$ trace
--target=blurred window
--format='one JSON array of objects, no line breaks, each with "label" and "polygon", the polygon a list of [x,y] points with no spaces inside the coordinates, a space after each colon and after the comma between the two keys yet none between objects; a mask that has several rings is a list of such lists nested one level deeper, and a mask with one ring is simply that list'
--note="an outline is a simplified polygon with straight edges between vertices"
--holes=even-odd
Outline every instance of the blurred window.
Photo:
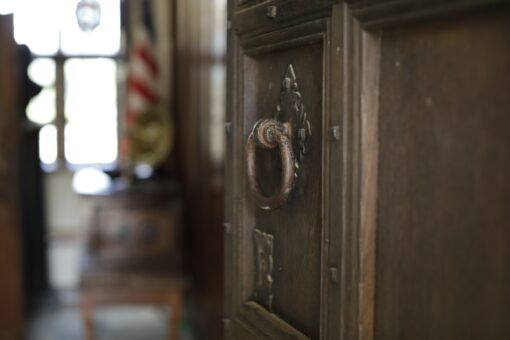
[{"label": "blurred window", "polygon": [[106,164],[115,162],[117,155],[117,103],[116,62],[109,58],[86,59],[71,58],[64,63],[65,87],[65,116],[66,120],[65,129],[65,157],[68,162],[75,164],[91,164],[95,163]]},{"label": "blurred window", "polygon": [[84,0],[17,0],[14,6],[14,26],[15,38],[18,43],[27,45],[35,57],[28,70],[29,78],[43,88],[41,92],[31,100],[27,108],[27,117],[33,122],[43,126],[40,133],[40,160],[49,169],[62,161],[74,167],[89,165],[114,166],[118,155],[118,89],[119,69],[121,65],[121,37],[120,0],[90,0],[99,3],[101,13],[99,25],[91,31],[82,30],[78,24],[76,11],[78,3]]}]

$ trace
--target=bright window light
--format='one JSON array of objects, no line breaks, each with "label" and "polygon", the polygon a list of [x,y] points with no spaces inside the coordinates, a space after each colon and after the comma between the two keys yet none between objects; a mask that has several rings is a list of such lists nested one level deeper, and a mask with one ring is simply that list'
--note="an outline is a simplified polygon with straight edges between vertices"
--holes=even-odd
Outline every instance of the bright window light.
[{"label": "bright window light", "polygon": [[37,58],[29,65],[28,74],[31,80],[43,88],[41,92],[31,100],[26,110],[27,116],[32,122],[43,125],[53,122],[56,117],[56,90],[55,86],[56,70],[56,64],[54,60],[49,58]]},{"label": "bright window light", "polygon": [[26,44],[35,55],[52,55],[58,51],[60,42],[63,54],[72,55],[80,54],[85,55],[113,55],[119,52],[121,31],[120,26],[120,0],[105,0],[99,1],[101,8],[101,21],[99,26],[91,32],[84,32],[79,28],[76,16],[76,8],[79,0],[17,0],[14,9],[14,33],[16,41],[20,44]]},{"label": "bright window light", "polygon": [[35,123],[42,125],[53,122],[56,116],[56,91],[54,87],[49,87],[47,88],[43,88],[41,92],[36,96],[32,98],[26,110],[27,116],[29,120]]},{"label": "bright window light", "polygon": [[[101,9],[101,16],[99,24],[94,30],[85,32],[79,27],[76,15],[77,6],[80,0],[0,0],[0,8],[4,11],[11,7],[14,14],[14,36],[17,43],[27,45],[35,57],[28,70],[28,74],[31,80],[43,88],[41,92],[31,100],[27,108],[27,116],[29,120],[43,126],[40,132],[40,158],[42,163],[48,165],[55,164],[58,158],[64,156],[66,162],[76,165],[96,164],[113,165],[117,159],[118,149],[117,131],[118,127],[118,107],[117,88],[118,84],[117,61],[112,56],[119,54],[121,41],[120,0],[97,0]],[[59,155],[57,151],[62,140],[56,136],[63,136],[64,155]],[[63,69],[63,84],[57,81],[57,73]],[[64,98],[64,108],[57,106],[57,98]],[[59,118],[64,118],[65,124],[55,126]]]},{"label": "bright window light", "polygon": [[41,162],[48,165],[56,163],[57,157],[57,128],[53,125],[45,125],[40,131],[39,137],[40,147],[39,151],[40,155]]},{"label": "bright window light", "polygon": [[16,0],[0,0],[0,15],[5,15],[10,14],[14,12],[14,8],[15,6]]},{"label": "bright window light", "polygon": [[78,1],[66,1],[62,11],[66,14],[63,16],[62,25],[61,45],[63,53],[70,55],[74,54],[91,55],[113,55],[119,52],[121,31],[120,30],[120,4],[119,0],[104,0],[99,2],[101,10],[101,20],[99,26],[90,32],[85,32],[80,29],[75,14]]},{"label": "bright window light", "polygon": [[64,72],[66,81],[65,104],[65,116],[68,122],[65,131],[65,156],[70,163],[81,164],[101,163],[106,164],[113,163],[117,157],[117,102],[116,61],[106,58],[98,58],[96,59],[69,59],[64,65]]},{"label": "bright window light", "polygon": [[62,12],[60,7],[65,0],[16,0],[16,5],[14,15],[14,35],[15,39],[18,44],[26,44],[34,54],[47,55],[55,54],[58,50],[59,46],[59,35],[60,25],[62,18]]},{"label": "bright window light", "polygon": [[31,62],[28,68],[28,74],[31,80],[37,84],[43,87],[52,86],[55,84],[56,74],[56,64],[54,60],[50,58],[38,58]]},{"label": "bright window light", "polygon": [[79,193],[86,194],[90,194],[95,193],[102,190],[106,190],[111,184],[111,178],[103,172],[97,169],[93,168],[84,168],[79,170],[74,174],[72,184],[74,191]]}]

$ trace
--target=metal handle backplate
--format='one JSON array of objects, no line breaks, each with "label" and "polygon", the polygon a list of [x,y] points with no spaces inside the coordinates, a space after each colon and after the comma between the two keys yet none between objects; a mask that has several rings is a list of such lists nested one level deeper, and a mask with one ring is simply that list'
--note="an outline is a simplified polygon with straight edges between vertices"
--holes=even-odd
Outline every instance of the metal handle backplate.
[{"label": "metal handle backplate", "polygon": [[[263,209],[274,209],[283,205],[288,201],[297,181],[300,164],[306,149],[307,142],[311,135],[311,126],[306,114],[292,65],[289,65],[282,82],[282,89],[279,102],[276,107],[273,119],[262,119],[256,122],[247,140],[246,147],[246,158],[248,182],[252,193],[257,205]],[[256,161],[256,147],[267,149],[278,148],[281,160],[281,180],[278,188],[272,196],[266,196],[262,194],[257,178]]]}]

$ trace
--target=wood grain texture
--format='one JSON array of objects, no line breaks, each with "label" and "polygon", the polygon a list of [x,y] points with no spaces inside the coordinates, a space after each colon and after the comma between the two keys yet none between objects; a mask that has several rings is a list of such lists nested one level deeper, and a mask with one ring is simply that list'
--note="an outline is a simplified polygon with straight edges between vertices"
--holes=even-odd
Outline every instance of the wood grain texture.
[{"label": "wood grain texture", "polygon": [[[257,336],[257,327],[239,319],[241,310],[249,314],[242,306],[253,298],[253,250],[252,229],[256,227],[274,236],[275,246],[274,313],[291,326],[312,339],[351,338],[358,332],[358,288],[359,162],[360,107],[359,102],[360,80],[360,31],[345,5],[341,4],[323,8],[320,20],[315,15],[312,7],[294,2],[295,12],[310,10],[307,14],[287,18],[276,25],[242,35],[234,27],[230,32],[231,49],[229,93],[232,93],[228,118],[232,123],[232,140],[227,167],[231,180],[227,186],[227,199],[232,205],[227,213],[232,214],[232,234],[227,236],[232,245],[226,255],[226,266],[234,295],[230,293],[229,326],[233,330],[229,337]],[[279,94],[280,80],[289,62],[293,65],[306,109],[311,118],[312,129],[311,150],[307,151],[302,170],[306,175],[296,186],[297,192],[286,205],[272,212],[265,212],[255,207],[246,183],[243,146],[254,122],[261,117],[271,117]],[[262,190],[268,195],[279,185],[279,156],[261,150],[257,158]],[[332,138],[331,129],[338,131],[338,136]],[[234,19],[238,13],[230,12]]]},{"label": "wood grain texture", "polygon": [[[304,4],[297,1],[231,3],[229,117],[232,127],[228,169],[227,201],[232,205],[226,210],[232,225],[226,257],[230,294],[228,314],[229,338],[264,339],[266,334],[248,319],[257,313],[242,307],[253,298],[253,227],[274,236],[274,313],[293,328],[314,339],[496,339],[510,337],[504,327],[504,318],[509,315],[509,272],[503,261],[509,254],[508,214],[505,209],[510,201],[508,142],[509,76],[508,12],[489,14],[504,9],[503,1],[355,1],[318,8],[320,1]],[[307,103],[321,97],[322,116],[319,122],[312,119],[312,139],[314,155],[307,166],[305,183],[297,184],[298,194],[282,209],[268,213],[256,208],[248,192],[242,147],[256,119],[269,116],[276,96],[272,91],[285,62],[293,62],[300,85],[301,69],[306,69],[303,99],[312,116],[319,104]],[[257,159],[262,191],[269,195],[279,183],[279,156],[258,152]],[[268,6],[286,3],[272,17],[267,15]],[[321,79],[321,93],[313,91]]]},{"label": "wood grain texture", "polygon": [[503,11],[492,14],[481,14],[460,19],[414,25],[384,31],[381,45],[379,123],[379,173],[376,260],[375,339],[510,339],[508,320],[510,313],[510,268],[507,263],[510,253],[510,209],[510,140],[507,135],[510,130],[510,63],[510,12]]},{"label": "wood grain texture", "polygon": [[[243,8],[237,10],[232,18],[232,29],[239,35],[243,37],[254,36],[259,35],[264,33],[275,32],[289,26],[293,26],[320,18],[328,16],[332,5],[337,0],[310,0],[306,1],[292,0],[280,0],[277,1],[254,3],[254,5],[247,8]],[[274,15],[268,15],[271,7]]]},{"label": "wood grain texture", "polygon": [[[246,322],[239,320],[241,307],[253,297],[254,264],[253,251],[253,227],[275,236],[275,278],[273,288],[275,294],[274,313],[307,336],[318,337],[320,325],[320,308],[321,254],[322,242],[321,231],[324,227],[321,221],[322,212],[321,199],[321,168],[323,136],[322,132],[324,112],[322,103],[324,84],[323,72],[324,44],[324,31],[327,26],[324,21],[313,21],[308,23],[253,37],[239,39],[235,32],[231,38],[234,50],[232,64],[233,72],[232,97],[231,118],[233,122],[231,167],[234,181],[230,191],[233,198],[233,217],[232,240],[234,248],[229,256],[232,262],[226,267],[231,269],[235,295],[232,326],[234,335],[239,327],[246,328]],[[244,143],[256,120],[273,116],[281,91],[281,82],[289,64],[293,65],[302,98],[312,124],[312,138],[301,168],[302,174],[296,191],[288,204],[268,214],[255,207],[247,186],[244,159]],[[257,169],[262,193],[269,195],[279,183],[280,163],[277,155],[269,151],[257,150]],[[305,194],[309,187],[311,195]]]},{"label": "wood grain texture", "polygon": [[[323,116],[322,106],[323,76],[322,70],[323,48],[322,42],[308,45],[279,50],[245,59],[246,79],[244,97],[251,98],[251,102],[246,104],[243,111],[246,118],[245,135],[251,130],[254,120],[271,116],[280,94],[282,77],[285,73],[289,62],[293,64],[303,101],[308,110],[312,131],[312,137],[307,155],[300,167],[300,177],[290,201],[279,209],[268,212],[256,207],[253,221],[244,227],[248,228],[252,225],[275,236],[274,251],[275,270],[273,287],[274,295],[273,307],[276,313],[285,320],[299,328],[302,332],[311,337],[318,337],[319,331],[318,319],[320,298],[321,238],[322,229],[321,212],[322,208],[321,195],[322,120]],[[267,195],[274,191],[280,183],[280,160],[277,152],[258,150],[257,163],[259,181],[262,192]],[[248,192],[249,205],[255,203]]]},{"label": "wood grain texture", "polygon": [[361,117],[362,124],[361,131],[361,173],[360,222],[359,241],[360,245],[359,256],[360,266],[359,293],[358,338],[365,340],[373,339],[375,280],[375,257],[377,210],[378,150],[378,116],[379,94],[380,36],[365,33],[362,38],[363,50],[363,72],[361,88]]},{"label": "wood grain texture", "polygon": [[508,1],[504,0],[451,0],[447,1],[435,0],[347,0],[351,8],[353,14],[361,23],[364,28],[371,29],[375,28],[379,29],[410,22],[441,18],[447,20],[453,16],[458,16],[465,13],[474,12],[501,5],[508,5]]},{"label": "wood grain texture", "polygon": [[269,312],[255,302],[248,302],[243,305],[240,311],[240,318],[243,322],[245,326],[244,327],[248,329],[253,333],[257,334],[257,339],[283,339],[308,340],[310,339],[298,331],[293,327],[282,320],[276,315]]}]

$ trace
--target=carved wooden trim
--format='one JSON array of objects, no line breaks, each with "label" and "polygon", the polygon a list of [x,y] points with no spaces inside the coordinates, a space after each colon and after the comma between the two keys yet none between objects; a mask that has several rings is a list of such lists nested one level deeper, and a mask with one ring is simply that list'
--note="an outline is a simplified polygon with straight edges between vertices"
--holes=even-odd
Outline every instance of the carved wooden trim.
[{"label": "carved wooden trim", "polygon": [[239,41],[244,49],[244,53],[248,55],[255,55],[269,52],[273,50],[298,46],[323,40],[324,38],[324,33],[326,30],[327,20],[323,19],[318,19],[295,26],[289,27],[273,32],[250,37],[245,37]]},{"label": "carved wooden trim", "polygon": [[[243,152],[245,141],[245,116],[241,114],[244,110],[243,93],[245,84],[244,77],[243,61],[247,57],[294,47],[305,46],[311,43],[321,43],[325,52],[328,48],[325,39],[328,27],[328,19],[319,19],[284,28],[270,33],[253,36],[241,36],[233,30],[229,30],[230,40],[230,53],[231,71],[229,81],[230,96],[227,120],[233,122],[231,139],[227,146],[227,170],[230,174],[227,179],[230,205],[226,204],[226,221],[232,222],[232,230],[226,243],[227,260],[226,284],[232,292],[226,301],[226,318],[230,320],[227,332],[232,339],[241,333],[249,338],[252,333],[257,334],[255,338],[280,338],[281,327],[292,329],[289,334],[300,334],[289,338],[306,339],[298,330],[293,330],[292,326],[286,323],[259,305],[264,311],[263,315],[271,315],[268,320],[281,320],[277,322],[267,321],[263,322],[247,321],[251,317],[244,315],[256,312],[245,308],[246,301],[251,300],[255,291],[254,282],[254,268],[252,232],[250,225],[254,226],[254,212],[255,206],[246,191],[248,187],[246,180],[246,167],[241,165],[240,161],[244,162]],[[274,329],[261,334],[256,331],[262,326],[268,329]],[[324,90],[330,85],[323,80]],[[313,114],[324,115],[324,110]],[[332,301],[331,304],[338,304],[338,301]],[[323,223],[323,228],[330,228]],[[317,140],[317,144],[325,141]],[[325,79],[329,76],[325,73]]]},{"label": "carved wooden trim", "polygon": [[379,147],[378,143],[379,77],[380,49],[380,35],[373,35],[364,33],[362,39],[363,51],[364,51],[362,63],[363,67],[361,82],[361,111],[362,121],[360,142],[361,166],[360,196],[359,251],[359,311],[357,316],[359,320],[359,339],[373,340],[374,332],[374,312],[376,241],[377,187],[378,155]]},{"label": "carved wooden trim", "polygon": [[254,36],[283,29],[290,26],[293,26],[311,21],[315,19],[327,17],[330,12],[332,4],[340,0],[307,1],[297,4],[296,1],[290,0],[276,1],[257,3],[250,7],[246,8],[241,8],[234,13],[232,19],[232,29],[241,37],[245,37]]},{"label": "carved wooden trim", "polygon": [[[334,84],[340,84],[343,74],[343,59],[335,56],[343,56],[343,53],[337,54],[336,49],[343,51],[344,46],[343,35],[343,5],[333,6],[332,19],[327,21],[324,37],[325,44],[323,78],[324,88],[323,101],[323,109],[325,113],[323,117],[322,136],[323,163],[322,170],[322,205],[323,225],[321,245],[322,254],[321,265],[321,318],[320,322],[321,334],[321,339],[340,339],[340,318],[341,290],[340,284],[331,282],[329,278],[329,267],[332,266],[341,271],[340,264],[341,230],[343,211],[343,201],[341,191],[332,190],[332,183],[336,183],[335,188],[339,188],[344,173],[341,165],[343,142],[332,143],[326,131],[333,125],[343,125],[343,120],[341,116],[341,104],[343,100],[343,92],[338,88],[334,90]],[[333,208],[330,199],[339,204]],[[332,159],[333,153],[339,158]],[[334,212],[340,214],[334,216]],[[335,95],[331,95],[336,91]]]},{"label": "carved wooden trim", "polygon": [[[244,186],[242,171],[237,170],[243,168],[244,161],[242,157],[244,150],[242,143],[242,132],[243,117],[233,112],[240,112],[242,105],[242,99],[235,95],[238,89],[242,87],[242,75],[239,71],[241,67],[242,53],[237,35],[229,28],[227,32],[230,47],[227,51],[227,62],[230,72],[227,73],[227,92],[232,94],[226,102],[227,110],[225,120],[231,122],[231,132],[225,146],[225,195],[224,214],[225,222],[231,225],[230,232],[225,233],[224,249],[225,267],[225,276],[224,291],[229,293],[225,295],[224,305],[225,333],[229,338],[233,340],[234,320],[239,305],[244,295],[238,279],[241,275],[243,264],[243,260],[240,253],[239,244],[243,237],[240,226],[243,222],[238,210],[243,209],[243,203],[241,199],[235,199],[238,188]],[[235,1],[229,1],[227,16],[231,20]]]},{"label": "carved wooden trim", "polygon": [[[227,180],[230,184],[227,193],[227,221],[232,221],[232,230],[227,246],[227,285],[233,293],[234,300],[228,299],[226,305],[230,322],[229,330],[230,338],[248,339],[267,338],[273,339],[288,338],[307,339],[300,332],[254,302],[247,302],[253,295],[255,277],[250,277],[255,262],[251,257],[253,249],[243,251],[242,247],[253,247],[252,234],[249,226],[253,224],[254,205],[246,199],[246,173],[239,163],[242,153],[244,124],[243,107],[243,58],[273,51],[318,42],[322,42],[324,48],[323,111],[312,114],[323,114],[322,140],[314,140],[314,143],[322,143],[322,198],[323,206],[321,277],[321,339],[361,339],[362,333],[360,329],[362,313],[360,303],[360,251],[360,205],[361,111],[360,107],[361,75],[361,31],[358,21],[354,19],[347,4],[330,5],[315,13],[318,17],[308,16],[300,23],[292,22],[292,18],[266,25],[261,30],[249,31],[242,21],[250,20],[251,8],[230,14],[237,19],[230,31],[231,70],[235,70],[229,79],[230,94],[228,120],[233,122],[231,140],[228,145]],[[330,138],[326,132],[336,126],[337,139]],[[282,333],[282,329],[288,329],[290,333]]]},{"label": "carved wooden trim", "polygon": [[256,5],[267,0],[233,0],[233,1],[235,4],[236,11],[238,11],[243,10]]},{"label": "carved wooden trim", "polygon": [[247,302],[240,308],[238,316],[244,327],[249,332],[256,335],[256,339],[285,339],[306,340],[310,340],[309,338],[284,321],[274,314],[269,312],[255,302]]},{"label": "carved wooden trim", "polygon": [[273,279],[273,258],[274,236],[264,232],[258,229],[254,229],[253,238],[254,238],[255,278],[255,288],[254,297],[261,302],[272,312],[273,293],[272,289]]},{"label": "carved wooden trim", "polygon": [[448,1],[438,0],[430,0],[426,1],[420,0],[347,0],[353,14],[361,23],[364,28],[382,28],[398,24],[429,19],[442,16],[482,9],[497,5],[510,4],[505,0],[452,0]]}]

